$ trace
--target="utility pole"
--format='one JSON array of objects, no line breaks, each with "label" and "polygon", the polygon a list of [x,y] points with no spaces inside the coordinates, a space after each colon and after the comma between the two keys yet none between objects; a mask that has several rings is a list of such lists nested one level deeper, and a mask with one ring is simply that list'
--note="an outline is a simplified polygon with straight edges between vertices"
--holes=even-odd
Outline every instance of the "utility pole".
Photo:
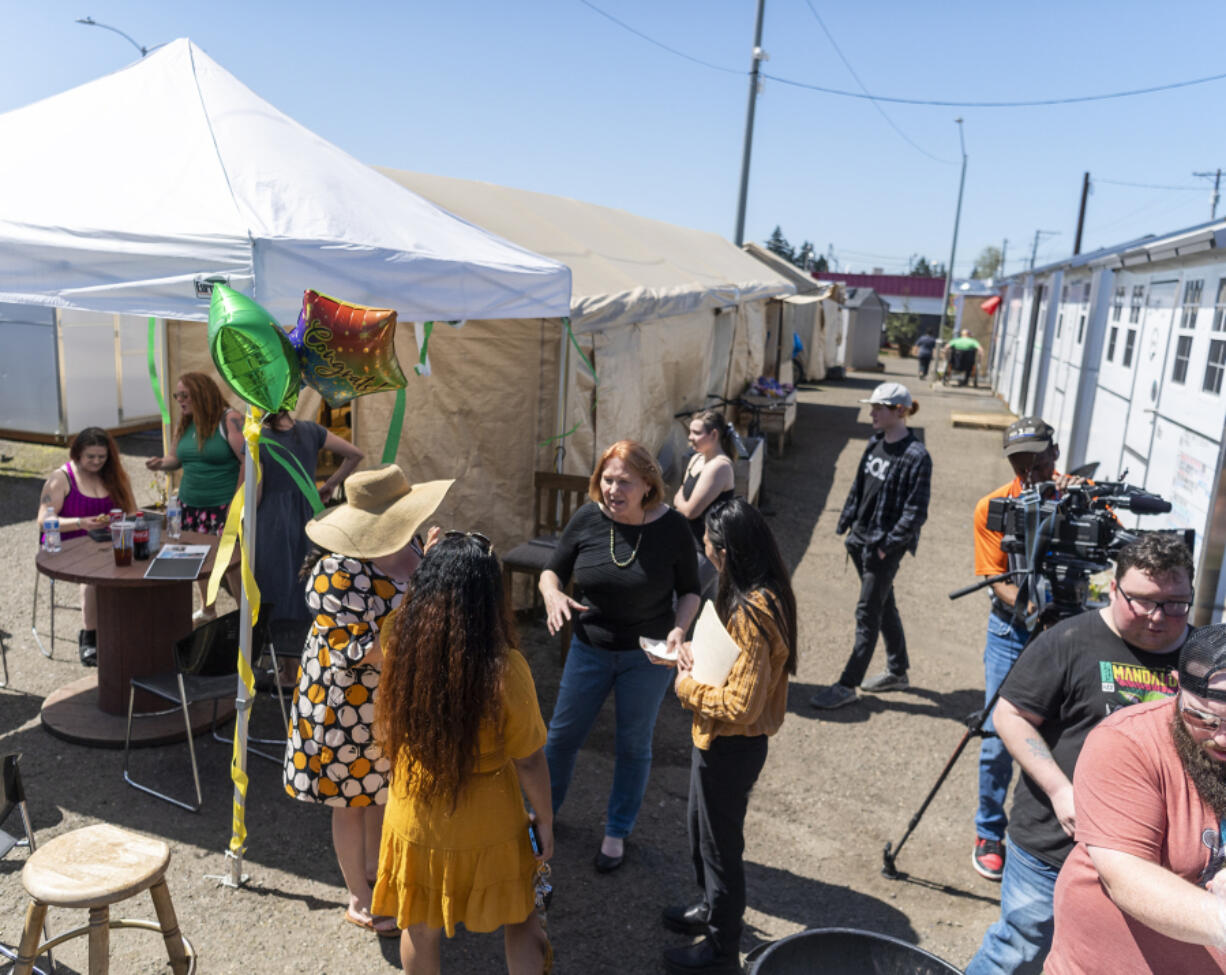
[{"label": "utility pole", "polygon": [[1029,269],[1033,271],[1037,255],[1037,249],[1041,236],[1050,236],[1059,235],[1060,231],[1049,231],[1036,229],[1029,264]]},{"label": "utility pole", "polygon": [[1214,177],[1214,186],[1211,198],[1211,220],[1216,219],[1216,210],[1220,197],[1219,192],[1220,184],[1221,170],[1219,167],[1214,173],[1206,172],[1196,172],[1191,175],[1202,178]]},{"label": "utility pole", "polygon": [[1088,171],[1084,173],[1076,231],[1073,254],[1077,255],[1080,253],[1087,201],[1088,194],[1090,186],[1090,174]]},{"label": "utility pole", "polygon": [[998,274],[996,276],[999,278],[1005,276],[1006,255],[1007,253],[1008,239],[1006,238],[1002,240],[1001,256]]},{"label": "utility pole", "polygon": [[954,268],[957,242],[967,163],[967,158],[963,133],[963,119],[959,117],[954,120],[958,127],[962,158],[961,171],[949,265],[946,271],[944,293],[942,303],[942,315],[939,336],[943,336],[948,323],[948,306]]},{"label": "utility pole", "polygon": [[735,242],[738,247],[743,246],[747,196],[756,99],[758,92],[760,62],[769,58],[761,48],[765,0],[757,0],[756,22],[750,76],[747,113],[736,221]]}]

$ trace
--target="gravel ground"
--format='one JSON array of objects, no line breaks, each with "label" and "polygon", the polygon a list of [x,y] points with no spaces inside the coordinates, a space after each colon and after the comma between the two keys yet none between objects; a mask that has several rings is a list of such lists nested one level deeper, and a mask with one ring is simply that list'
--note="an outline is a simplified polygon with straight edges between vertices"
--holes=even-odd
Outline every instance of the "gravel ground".
[{"label": "gravel ground", "polygon": [[[922,407],[913,424],[934,457],[933,499],[917,558],[905,560],[895,588],[912,656],[911,691],[873,696],[837,712],[819,714],[806,704],[816,687],[836,679],[852,643],[856,577],[833,530],[869,429],[867,409],[856,402],[884,377],[866,373],[802,390],[794,438],[784,458],[767,460],[763,505],[794,573],[801,627],[800,669],[790,691],[788,718],[773,743],[745,823],[749,926],[744,949],[809,927],[852,926],[901,937],[963,967],[998,910],[998,889],[970,869],[976,782],[974,744],[960,760],[897,861],[906,878],[889,881],[880,874],[882,845],[899,837],[962,735],[961,718],[982,702],[982,649],[987,613],[981,595],[951,603],[946,593],[973,580],[970,517],[976,499],[1010,477],[996,433],[952,428],[952,410],[1002,411],[986,390],[924,388],[914,380],[914,360],[886,359],[886,377],[908,382]],[[20,751],[38,840],[102,820],[159,835],[173,846],[168,880],[182,928],[195,944],[205,973],[380,971],[398,967],[397,946],[342,923],[343,884],[331,850],[327,811],[288,800],[281,791],[279,767],[256,757],[250,762],[248,886],[237,891],[217,886],[230,834],[229,749],[206,738],[197,741],[207,799],[199,816],[186,813],[128,788],[121,779],[121,753],[66,744],[41,730],[38,708],[49,691],[82,675],[75,653],[76,613],[60,609],[54,659],[41,657],[29,632],[36,536],[31,525],[42,480],[66,455],[62,449],[0,440],[0,556],[15,567],[0,607],[0,627],[7,631],[9,686],[0,692],[0,752]],[[654,769],[642,814],[622,870],[604,877],[592,871],[613,759],[611,708],[607,706],[581,757],[569,798],[560,815],[550,927],[560,973],[659,972],[659,951],[682,941],[659,927],[659,909],[692,896],[684,823],[690,745],[687,715],[669,697],[657,726]],[[549,715],[560,676],[557,647],[538,622],[524,620],[520,640],[535,673],[543,711]],[[444,968],[454,973],[502,972],[501,937],[461,933],[444,947]],[[157,935],[117,931],[112,939],[113,972],[162,972],[166,961]],[[0,860],[0,941],[16,942],[26,901],[19,879],[21,853]],[[181,793],[191,790],[185,748],[181,744],[136,753],[142,772]],[[158,451],[156,438],[127,436],[121,446],[140,501],[153,494],[142,460]],[[271,737],[281,732],[275,701],[258,701],[252,732]],[[83,940],[56,953],[63,972],[86,969]],[[84,912],[52,911],[53,932],[84,923]],[[153,917],[147,898],[126,903],[116,915]],[[47,631],[47,589],[39,592],[39,631]]]}]

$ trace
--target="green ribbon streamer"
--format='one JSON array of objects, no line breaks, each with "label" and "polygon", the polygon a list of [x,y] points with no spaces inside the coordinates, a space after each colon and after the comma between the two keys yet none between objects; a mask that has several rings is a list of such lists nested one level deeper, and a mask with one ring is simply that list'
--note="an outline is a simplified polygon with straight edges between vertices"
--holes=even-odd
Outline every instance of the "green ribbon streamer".
[{"label": "green ribbon streamer", "polygon": [[599,385],[599,380],[593,365],[579,345],[572,329],[570,319],[568,317],[561,319],[567,331],[567,334],[572,345],[579,356],[582,363],[586,370],[593,380],[596,385]]},{"label": "green ribbon streamer", "polygon": [[396,396],[383,451],[382,458],[382,464],[390,464],[395,462],[403,425],[406,403],[406,390],[404,386],[396,390]]},{"label": "green ribbon streamer", "polygon": [[299,460],[281,444],[261,433],[260,443],[268,448],[269,456],[280,465],[290,476],[311,505],[314,515],[317,516],[324,511],[324,505],[312,478],[309,476]]},{"label": "green ribbon streamer", "polygon": [[[423,323],[423,339],[420,350],[418,363],[415,367],[415,371],[420,375],[424,373],[427,367],[428,346],[434,325],[434,321],[427,321]],[[391,462],[385,460],[385,464]]]},{"label": "green ribbon streamer", "polygon": [[544,447],[550,444],[564,439],[575,433],[582,424],[582,419],[574,424],[569,430],[561,434],[549,438],[538,443],[538,447]]},{"label": "green ribbon streamer", "polygon": [[151,385],[159,406],[163,426],[168,426],[170,422],[169,410],[165,401],[156,368],[155,345],[156,319],[149,316],[147,335],[147,364]]}]

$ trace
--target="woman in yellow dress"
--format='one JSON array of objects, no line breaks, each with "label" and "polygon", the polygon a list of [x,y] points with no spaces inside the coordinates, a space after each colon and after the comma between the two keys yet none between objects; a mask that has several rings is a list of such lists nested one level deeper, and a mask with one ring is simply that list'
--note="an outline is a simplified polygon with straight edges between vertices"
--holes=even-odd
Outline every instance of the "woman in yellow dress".
[{"label": "woman in yellow dress", "polygon": [[[375,735],[393,768],[372,911],[393,917],[402,930],[400,952],[404,970],[412,975],[438,973],[441,933],[452,937],[458,924],[482,933],[503,927],[508,971],[517,975],[542,972],[548,943],[534,912],[534,881],[539,865],[552,856],[553,840],[549,779],[543,748],[546,736],[530,669],[513,644],[516,637],[503,590],[500,564],[484,535],[448,531],[426,554],[414,576],[409,595],[386,635],[386,655],[376,710]],[[540,853],[533,855],[524,796],[533,806]]]}]

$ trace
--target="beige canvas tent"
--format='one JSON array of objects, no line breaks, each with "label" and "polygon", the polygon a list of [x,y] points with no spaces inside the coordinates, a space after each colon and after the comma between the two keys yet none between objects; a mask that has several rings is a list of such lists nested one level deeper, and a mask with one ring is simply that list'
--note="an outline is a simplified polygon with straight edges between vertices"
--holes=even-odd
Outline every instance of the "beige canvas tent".
[{"label": "beige canvas tent", "polygon": [[[436,327],[428,344],[431,376],[412,374],[419,355],[413,322],[399,323],[396,348],[408,378],[406,419],[396,458],[413,479],[459,478],[437,517],[443,525],[481,529],[503,550],[531,535],[533,472],[543,469],[588,474],[601,449],[621,437],[635,437],[655,451],[684,431],[672,414],[704,405],[708,393],[734,397],[762,371],[767,302],[793,292],[794,285],[715,234],[683,228],[583,202],[448,177],[382,170],[390,178],[462,219],[572,268],[571,339],[561,318],[469,321],[459,328]],[[394,397],[379,393],[353,402],[354,438],[372,465],[380,460]],[[172,328],[169,342],[170,374],[208,362],[201,328]],[[319,400],[305,395],[299,410],[309,412]],[[584,358],[594,367],[598,386],[587,370]]]}]

